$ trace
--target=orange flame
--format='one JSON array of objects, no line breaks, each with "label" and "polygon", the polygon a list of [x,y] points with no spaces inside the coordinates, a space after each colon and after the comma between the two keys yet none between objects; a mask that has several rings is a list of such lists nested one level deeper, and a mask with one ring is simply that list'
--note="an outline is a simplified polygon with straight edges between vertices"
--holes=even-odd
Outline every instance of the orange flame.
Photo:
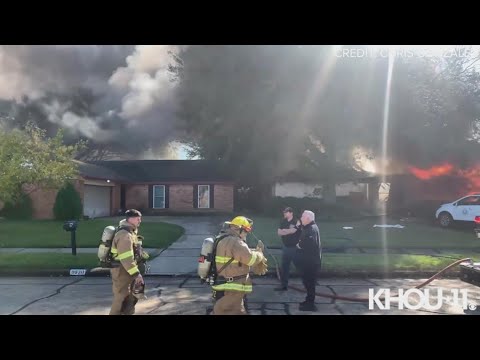
[{"label": "orange flame", "polygon": [[431,167],[427,169],[423,169],[410,166],[409,170],[413,175],[419,179],[424,180],[429,180],[440,177],[445,176],[455,176],[464,179],[464,186],[466,186],[463,191],[465,195],[468,193],[478,193],[480,189],[480,164],[466,169],[455,168],[451,163],[445,163],[440,165]]},{"label": "orange flame", "polygon": [[474,167],[464,170],[459,170],[457,174],[469,180],[470,189],[468,190],[476,190],[480,189],[480,167]]},{"label": "orange flame", "polygon": [[432,178],[441,176],[450,175],[454,169],[453,165],[448,163],[441,165],[432,167],[428,169],[422,169],[410,166],[409,168],[410,172],[418,178],[422,180],[427,180],[432,179]]}]

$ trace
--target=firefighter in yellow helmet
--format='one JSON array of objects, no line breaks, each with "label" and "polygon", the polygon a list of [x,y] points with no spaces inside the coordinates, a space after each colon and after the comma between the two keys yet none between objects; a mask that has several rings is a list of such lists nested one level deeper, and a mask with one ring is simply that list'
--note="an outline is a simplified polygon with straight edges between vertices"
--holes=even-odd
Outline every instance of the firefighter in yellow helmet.
[{"label": "firefighter in yellow helmet", "polygon": [[247,235],[252,229],[253,221],[242,216],[239,216],[228,222],[224,222],[229,226],[226,230],[227,236],[221,239],[217,245],[216,251],[215,262],[218,276],[216,282],[212,287],[214,293],[215,303],[212,314],[215,315],[245,315],[244,299],[245,295],[252,292],[252,283],[249,275],[250,267],[256,275],[264,275],[267,271],[267,260],[263,253],[262,249],[258,247],[254,250],[250,249],[246,242]]}]

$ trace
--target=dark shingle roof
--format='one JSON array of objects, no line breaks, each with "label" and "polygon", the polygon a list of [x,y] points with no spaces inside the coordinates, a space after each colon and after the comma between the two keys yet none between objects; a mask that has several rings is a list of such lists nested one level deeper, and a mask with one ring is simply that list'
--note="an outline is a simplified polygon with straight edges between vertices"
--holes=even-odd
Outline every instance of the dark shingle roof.
[{"label": "dark shingle roof", "polygon": [[78,166],[79,171],[81,176],[97,179],[113,180],[122,181],[126,181],[127,179],[109,168],[79,161],[75,161]]},{"label": "dark shingle roof", "polygon": [[221,163],[217,161],[199,160],[132,160],[128,161],[97,161],[89,163],[97,168],[103,168],[117,175],[116,179],[131,182],[180,182],[184,181],[191,182],[203,181],[218,182],[233,182],[233,177]]},{"label": "dark shingle roof", "polygon": [[[276,182],[290,182],[319,183],[324,182],[328,180],[328,175],[325,171],[309,169],[305,169],[303,170],[296,170],[290,171],[280,176],[276,177]],[[337,164],[335,171],[335,180],[338,182],[361,181],[366,181],[374,176],[373,174],[363,171],[357,171],[351,168],[345,167]]]}]

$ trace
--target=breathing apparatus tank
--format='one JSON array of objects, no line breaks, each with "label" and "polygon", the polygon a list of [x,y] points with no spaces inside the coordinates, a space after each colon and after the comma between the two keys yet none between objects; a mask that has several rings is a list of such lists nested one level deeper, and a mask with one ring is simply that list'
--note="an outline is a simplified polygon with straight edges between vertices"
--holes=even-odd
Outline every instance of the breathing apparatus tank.
[{"label": "breathing apparatus tank", "polygon": [[213,238],[206,238],[203,242],[198,263],[198,275],[204,283],[209,275],[211,266],[212,266],[213,256],[214,244],[215,242]]},{"label": "breathing apparatus tank", "polygon": [[97,254],[101,264],[105,264],[108,263],[108,260],[112,243],[114,237],[116,232],[116,228],[113,226],[107,226],[104,230],[102,235]]}]

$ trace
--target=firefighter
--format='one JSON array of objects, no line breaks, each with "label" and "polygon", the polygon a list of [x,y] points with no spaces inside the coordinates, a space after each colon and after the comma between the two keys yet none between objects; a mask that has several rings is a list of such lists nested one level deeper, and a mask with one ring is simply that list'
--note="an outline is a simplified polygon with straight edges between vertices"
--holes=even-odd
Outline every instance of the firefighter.
[{"label": "firefighter", "polygon": [[252,230],[252,221],[242,216],[225,223],[229,226],[226,230],[227,236],[219,241],[216,251],[215,263],[218,274],[217,281],[212,287],[215,303],[212,314],[215,315],[246,315],[244,300],[245,295],[252,292],[252,283],[249,275],[250,267],[256,275],[264,275],[267,271],[267,261],[261,248],[257,246],[256,250],[251,250],[246,243],[247,234]]},{"label": "firefighter", "polygon": [[141,222],[142,215],[138,210],[132,209],[125,213],[126,219],[120,221],[118,230],[113,240],[111,250],[113,267],[111,271],[113,294],[114,296],[112,306],[110,311],[110,315],[131,315],[135,313],[135,306],[143,291],[145,283],[138,266],[140,261],[139,260],[137,246],[138,242],[137,238],[138,228]]}]

